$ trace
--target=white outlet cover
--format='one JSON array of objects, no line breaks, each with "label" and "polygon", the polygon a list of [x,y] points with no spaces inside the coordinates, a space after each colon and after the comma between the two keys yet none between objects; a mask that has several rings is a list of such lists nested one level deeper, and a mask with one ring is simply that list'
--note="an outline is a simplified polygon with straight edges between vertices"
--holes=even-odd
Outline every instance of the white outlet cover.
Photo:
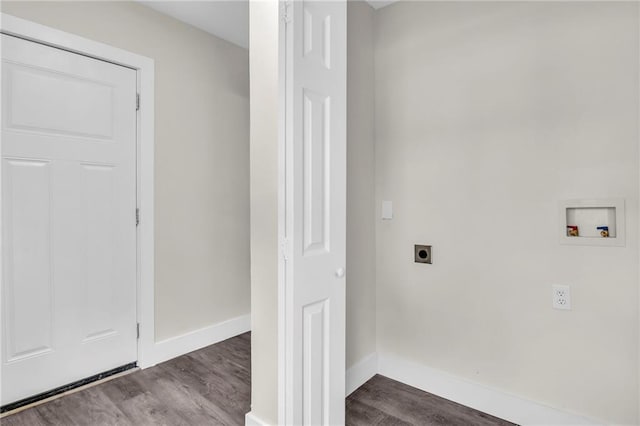
[{"label": "white outlet cover", "polygon": [[566,285],[552,285],[552,305],[554,309],[567,310],[571,310],[571,301],[570,286]]}]

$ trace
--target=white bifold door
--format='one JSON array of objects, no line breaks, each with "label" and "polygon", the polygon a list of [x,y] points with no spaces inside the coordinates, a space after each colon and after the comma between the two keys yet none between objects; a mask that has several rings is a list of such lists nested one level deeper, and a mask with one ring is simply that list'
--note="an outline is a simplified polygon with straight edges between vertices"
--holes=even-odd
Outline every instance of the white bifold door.
[{"label": "white bifold door", "polygon": [[2,406],[6,404],[136,361],[136,71],[131,69],[2,34],[2,346]]},{"label": "white bifold door", "polygon": [[287,253],[286,258],[286,360],[285,423],[299,425],[334,425],[345,424],[345,283],[346,241],[346,1],[305,1],[286,1],[286,71],[285,75],[286,111],[285,127],[286,175],[286,211],[285,220]]}]

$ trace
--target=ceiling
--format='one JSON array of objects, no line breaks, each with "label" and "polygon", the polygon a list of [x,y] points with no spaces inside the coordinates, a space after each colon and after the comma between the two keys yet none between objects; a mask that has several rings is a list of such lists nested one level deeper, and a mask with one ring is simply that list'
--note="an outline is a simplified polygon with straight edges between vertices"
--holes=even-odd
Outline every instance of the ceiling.
[{"label": "ceiling", "polygon": [[389,5],[399,0],[366,0],[373,8],[378,9]]},{"label": "ceiling", "polygon": [[[137,0],[142,4],[164,14],[196,27],[218,37],[245,48],[249,48],[249,0],[218,0],[198,1],[186,0],[164,1],[145,1]],[[388,5],[398,0],[366,0],[375,10]]]},{"label": "ceiling", "polygon": [[159,12],[177,19],[244,48],[249,48],[249,0],[198,1],[179,0],[177,1],[138,1],[141,3]]}]

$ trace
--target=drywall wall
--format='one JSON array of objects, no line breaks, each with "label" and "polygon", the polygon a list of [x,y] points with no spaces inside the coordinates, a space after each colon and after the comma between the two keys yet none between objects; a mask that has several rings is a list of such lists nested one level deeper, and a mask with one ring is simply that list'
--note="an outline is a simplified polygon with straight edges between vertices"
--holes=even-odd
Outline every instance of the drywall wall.
[{"label": "drywall wall", "polygon": [[373,33],[374,9],[365,1],[349,1],[347,7],[348,30],[347,39],[347,231],[346,327],[346,367],[350,367],[376,350],[375,319],[375,222],[374,93]]},{"label": "drywall wall", "polygon": [[252,390],[251,415],[267,424],[277,424],[278,416],[278,234],[278,207],[279,167],[278,154],[279,132],[279,9],[277,0],[263,1],[250,1],[250,78],[251,84],[250,120],[251,232],[251,310],[252,334]]},{"label": "drywall wall", "polygon": [[163,340],[249,313],[250,306],[249,251],[249,107],[248,51],[134,2],[26,2],[1,2],[3,12],[140,54],[155,59],[155,135],[155,189],[156,340]]},{"label": "drywall wall", "polygon": [[[638,424],[638,84],[638,4],[616,2],[400,2],[376,11],[375,94],[377,209],[383,199],[394,202],[394,220],[377,222],[377,331],[379,351],[454,374],[459,377],[572,412],[618,424]],[[559,245],[558,202],[565,199],[625,197],[627,231],[626,248]],[[552,310],[551,284],[571,285],[573,310]],[[413,263],[413,244],[433,244],[433,266]]]}]

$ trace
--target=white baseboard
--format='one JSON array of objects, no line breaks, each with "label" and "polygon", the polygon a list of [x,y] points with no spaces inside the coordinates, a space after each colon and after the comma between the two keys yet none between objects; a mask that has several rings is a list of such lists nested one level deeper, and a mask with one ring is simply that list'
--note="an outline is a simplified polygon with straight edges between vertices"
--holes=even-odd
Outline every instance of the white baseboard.
[{"label": "white baseboard", "polygon": [[379,374],[436,395],[486,413],[524,426],[535,425],[602,425],[605,423],[592,420],[579,415],[570,413],[478,384],[429,367],[390,355],[380,354],[378,358],[378,370]]},{"label": "white baseboard", "polygon": [[268,423],[265,422],[256,416],[251,412],[250,412],[245,415],[245,426],[268,426]]},{"label": "white baseboard", "polygon": [[378,362],[377,353],[374,352],[359,361],[346,371],[346,396],[349,395],[378,373]]},{"label": "white baseboard", "polygon": [[156,343],[153,349],[153,364],[157,364],[230,338],[251,330],[250,315],[244,315],[179,336],[167,339]]},{"label": "white baseboard", "polygon": [[[597,421],[487,387],[430,367],[387,354],[371,353],[346,371],[346,395],[350,394],[376,374],[380,374],[390,378],[425,391],[486,413],[524,426],[550,425],[602,425],[606,423]],[[156,364],[241,334],[250,330],[250,315],[246,315],[156,343],[153,356]],[[245,415],[245,426],[267,426],[268,424],[250,412]]]}]

